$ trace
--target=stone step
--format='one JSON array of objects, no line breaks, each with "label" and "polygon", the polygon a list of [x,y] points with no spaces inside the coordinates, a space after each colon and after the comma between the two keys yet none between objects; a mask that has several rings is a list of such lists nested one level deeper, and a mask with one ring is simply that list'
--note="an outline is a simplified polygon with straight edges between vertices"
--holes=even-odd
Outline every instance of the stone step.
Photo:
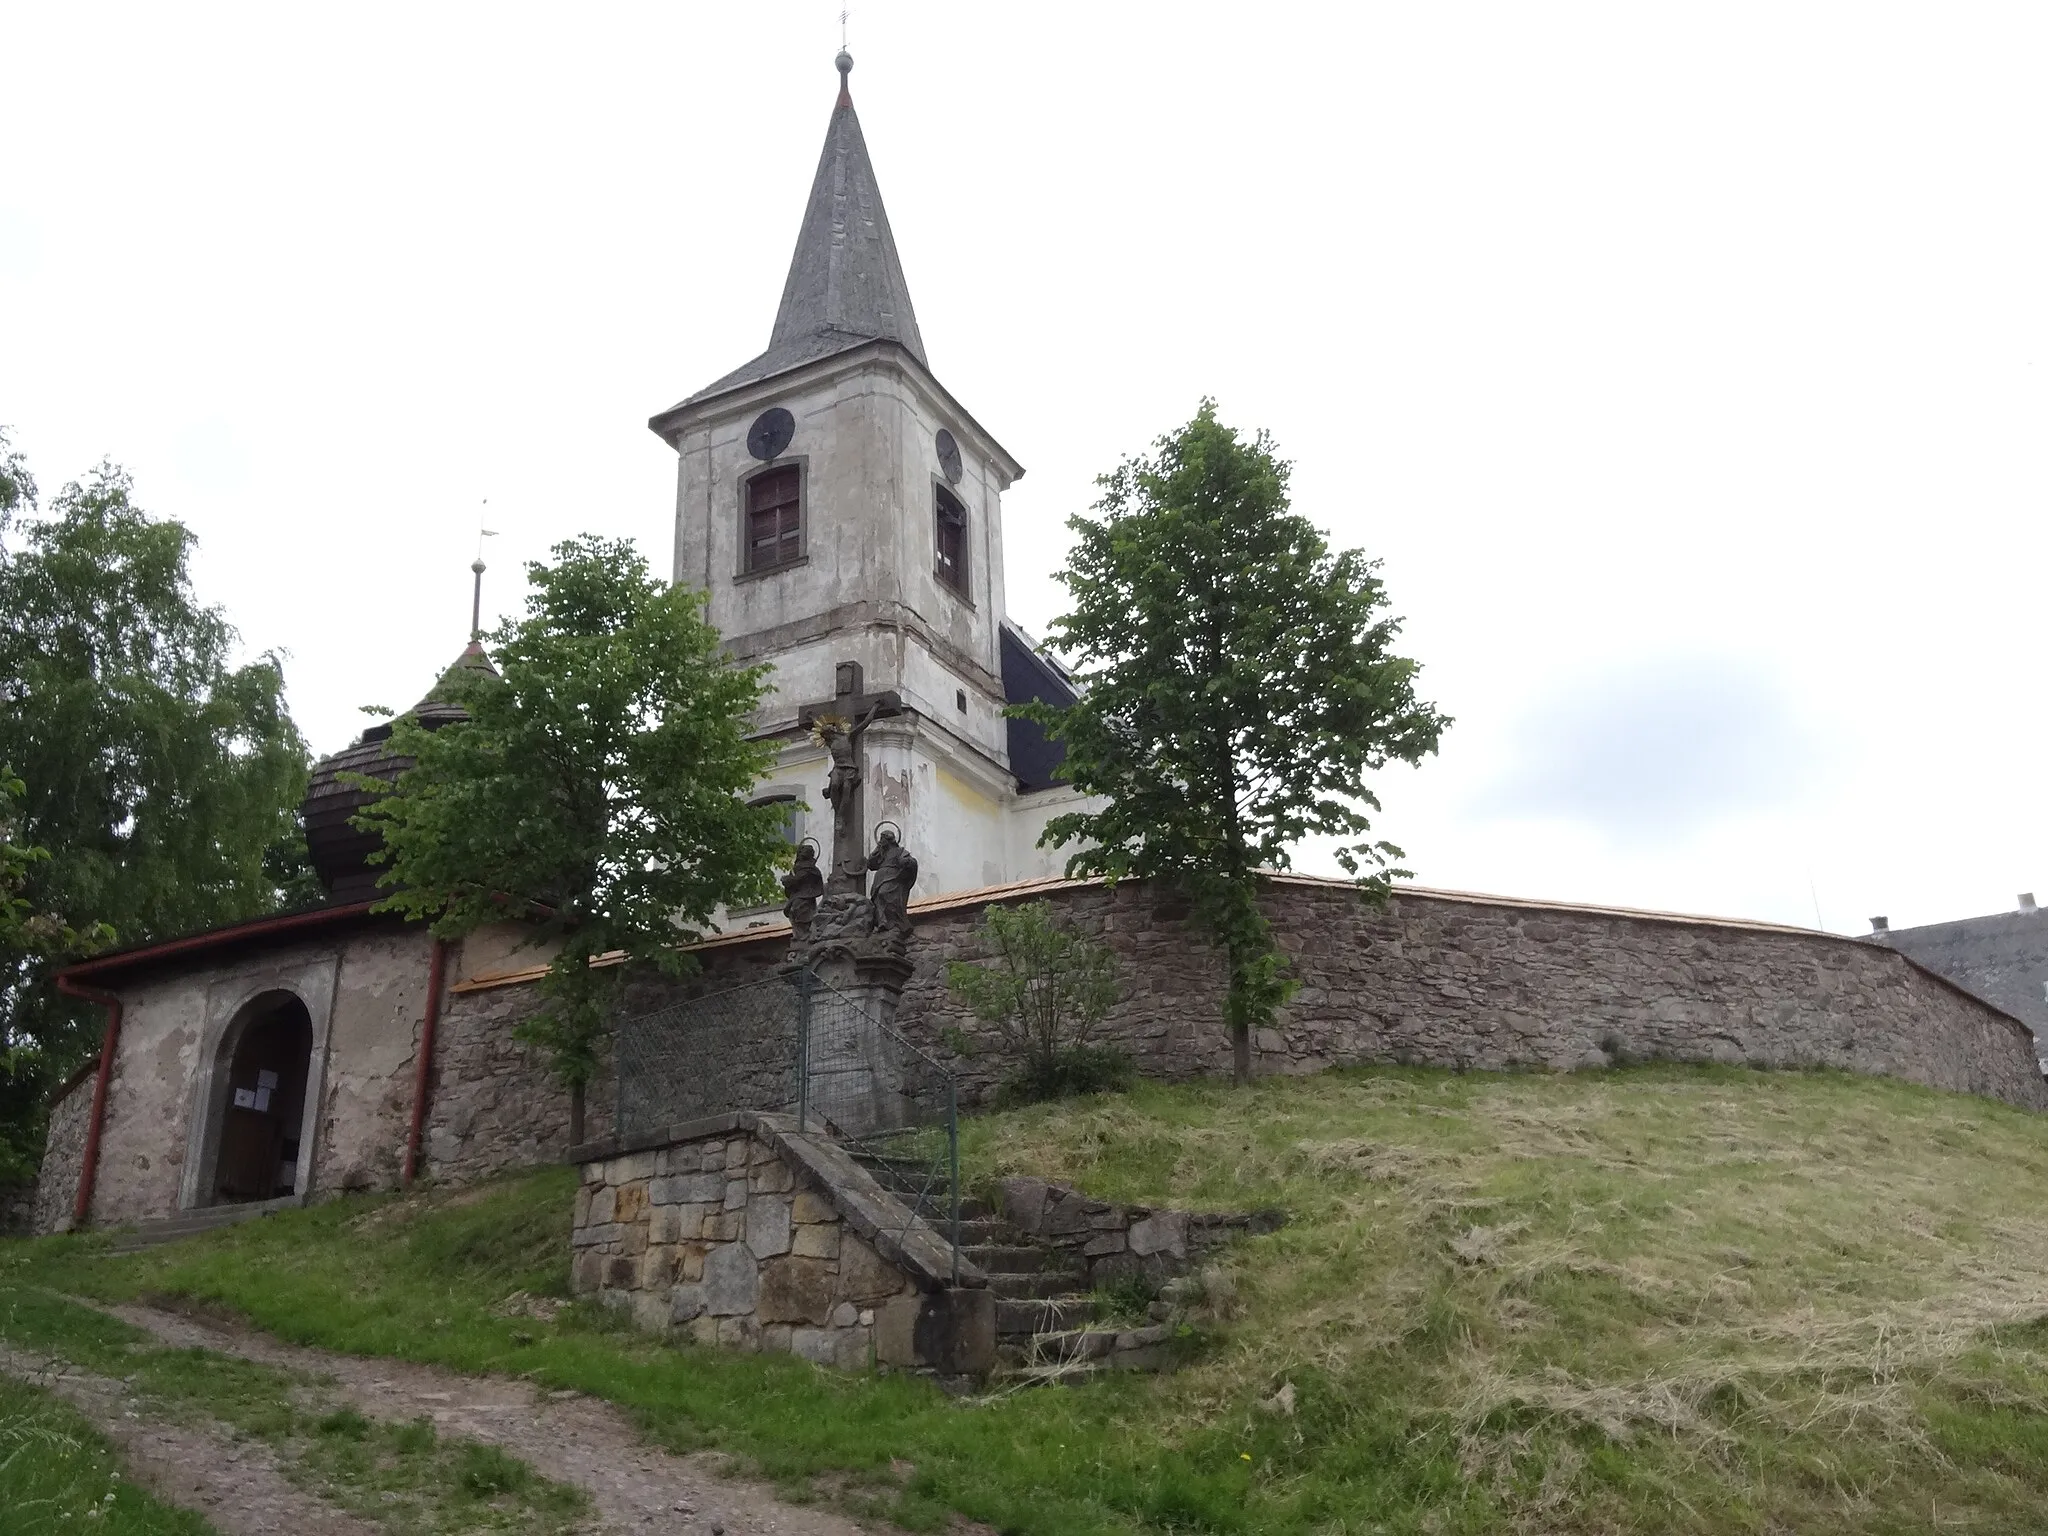
[{"label": "stone step", "polygon": [[1089,1299],[1080,1287],[1080,1275],[1074,1271],[1060,1272],[1040,1271],[1031,1273],[997,1273],[988,1275],[988,1289],[999,1298],[1022,1299],[1056,1299],[1085,1301]]},{"label": "stone step", "polygon": [[963,1213],[960,1224],[960,1240],[963,1246],[1024,1246],[1028,1241],[1012,1224],[999,1218],[969,1217]]},{"label": "stone step", "polygon": [[1083,1327],[1059,1331],[1039,1333],[1017,1342],[1005,1342],[999,1346],[999,1358],[1019,1367],[1100,1359],[1109,1355],[1115,1347],[1120,1330],[1113,1327]]},{"label": "stone step", "polygon": [[107,1256],[121,1256],[264,1216],[280,1210],[296,1208],[303,1203],[297,1196],[290,1196],[267,1201],[255,1201],[202,1208],[117,1231],[103,1253]]},{"label": "stone step", "polygon": [[999,1338],[1070,1330],[1087,1324],[1094,1317],[1094,1302],[1090,1296],[1070,1296],[1049,1298],[998,1298],[996,1306],[996,1324]]},{"label": "stone step", "polygon": [[989,1273],[1034,1273],[1055,1270],[1071,1273],[1078,1277],[1080,1272],[1063,1251],[1027,1244],[1008,1246],[986,1245],[970,1245],[963,1240],[963,1255]]}]

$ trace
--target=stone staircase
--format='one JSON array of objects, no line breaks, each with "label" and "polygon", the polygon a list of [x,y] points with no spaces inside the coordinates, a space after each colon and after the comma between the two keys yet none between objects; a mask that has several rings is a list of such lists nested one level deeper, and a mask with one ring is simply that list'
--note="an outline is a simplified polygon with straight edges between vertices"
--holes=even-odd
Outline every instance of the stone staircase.
[{"label": "stone staircase", "polygon": [[297,1195],[265,1201],[255,1201],[207,1207],[181,1212],[175,1216],[117,1230],[101,1256],[112,1257],[133,1254],[155,1246],[264,1216],[280,1210],[296,1208],[304,1203]]},{"label": "stone staircase", "polygon": [[[1018,1383],[1071,1383],[1108,1370],[1162,1370],[1168,1367],[1170,1325],[1155,1317],[1139,1328],[1098,1322],[1098,1304],[1078,1261],[1065,1249],[1031,1238],[977,1197],[961,1199],[959,1239],[963,1258],[984,1270],[996,1301],[999,1365],[991,1380]],[[930,1193],[927,1165],[855,1149],[855,1158],[887,1189],[898,1196],[943,1237],[951,1224],[943,1189]]]}]

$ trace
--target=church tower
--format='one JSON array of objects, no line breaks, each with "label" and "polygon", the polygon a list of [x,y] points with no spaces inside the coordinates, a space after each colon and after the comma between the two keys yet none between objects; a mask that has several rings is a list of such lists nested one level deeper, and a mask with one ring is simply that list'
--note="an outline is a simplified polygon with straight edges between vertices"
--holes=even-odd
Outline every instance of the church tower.
[{"label": "church tower", "polygon": [[807,728],[820,713],[849,717],[881,705],[865,736],[862,847],[887,820],[922,862],[919,897],[996,885],[1058,871],[1062,858],[1034,847],[1045,818],[1074,801],[1051,781],[1058,754],[1033,727],[1002,718],[1004,704],[1025,697],[1072,698],[1063,673],[1004,617],[1001,496],[1024,469],[933,376],[849,88],[850,56],[839,54],[840,86],[767,351],[649,421],[679,457],[674,580],[709,593],[708,614],[740,661],[772,663],[774,679],[756,728],[783,743],[780,763],[760,795],[808,803],[809,813],[792,811],[792,836],[812,835],[830,856],[830,820],[822,796],[828,761]]}]

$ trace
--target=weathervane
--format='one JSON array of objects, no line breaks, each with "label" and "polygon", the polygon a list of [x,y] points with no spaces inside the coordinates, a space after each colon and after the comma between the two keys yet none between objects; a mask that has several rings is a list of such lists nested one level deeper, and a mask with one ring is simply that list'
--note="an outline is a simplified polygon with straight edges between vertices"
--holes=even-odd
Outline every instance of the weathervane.
[{"label": "weathervane", "polygon": [[[487,514],[487,510],[480,515],[479,537],[476,556],[471,568],[474,577],[471,639],[473,643],[480,639],[481,581],[486,568],[483,558],[483,540],[497,535],[495,531],[482,526],[482,518]],[[484,498],[482,506],[487,509],[489,498]]]}]

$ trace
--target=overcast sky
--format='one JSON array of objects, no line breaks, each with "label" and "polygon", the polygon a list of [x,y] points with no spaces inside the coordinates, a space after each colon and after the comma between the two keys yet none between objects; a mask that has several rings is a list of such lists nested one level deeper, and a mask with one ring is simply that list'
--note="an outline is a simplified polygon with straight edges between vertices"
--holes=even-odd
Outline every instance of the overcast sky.
[{"label": "overcast sky", "polygon": [[[1458,719],[1439,758],[1380,778],[1384,831],[1428,885],[1770,918],[1854,932],[1999,910],[2048,881],[2040,615],[2046,581],[2048,7],[2015,5],[924,5],[854,5],[852,85],[936,375],[1029,469],[1005,501],[1011,614],[1039,631],[1058,612],[1065,518],[1091,501],[1093,477],[1216,397],[1228,422],[1277,434],[1302,510],[1383,566],[1428,694]],[[764,347],[835,91],[838,5],[51,6],[0,2],[0,409],[48,493],[108,455],[134,471],[141,503],[196,530],[200,592],[228,609],[250,649],[285,651],[293,711],[323,753],[360,730],[359,704],[410,704],[467,639],[469,564],[488,497],[487,614],[517,606],[520,563],[577,531],[628,535],[667,569],[674,459],[644,421]]]}]

